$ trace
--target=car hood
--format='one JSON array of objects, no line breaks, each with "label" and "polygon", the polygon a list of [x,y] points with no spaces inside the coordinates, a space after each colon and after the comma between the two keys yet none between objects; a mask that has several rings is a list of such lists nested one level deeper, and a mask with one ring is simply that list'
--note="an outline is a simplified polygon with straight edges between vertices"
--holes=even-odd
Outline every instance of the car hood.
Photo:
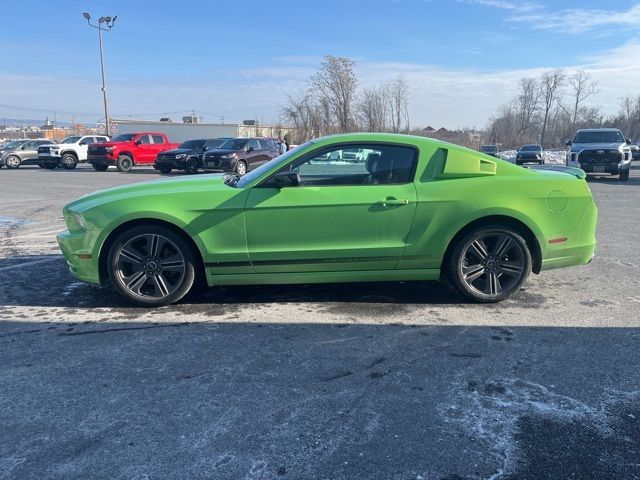
[{"label": "car hood", "polygon": [[163,154],[167,154],[176,155],[182,153],[188,153],[192,152],[197,151],[197,149],[185,148],[181,149],[179,148],[176,148],[168,150],[162,152]]},{"label": "car hood", "polygon": [[611,143],[575,143],[571,145],[571,152],[578,152],[582,150],[600,149],[607,150],[613,149],[617,149],[624,144],[617,142]]},{"label": "car hood", "polygon": [[132,145],[133,145],[133,142],[114,142],[110,141],[108,142],[100,142],[89,144],[92,146],[98,145],[101,146],[107,146],[111,147],[115,146]]},{"label": "car hood", "polygon": [[212,192],[231,189],[223,181],[224,174],[209,174],[179,178],[175,178],[147,181],[100,190],[81,197],[65,206],[65,210],[71,209],[76,212],[82,212],[97,206],[118,200],[144,197],[163,196],[192,192]]}]

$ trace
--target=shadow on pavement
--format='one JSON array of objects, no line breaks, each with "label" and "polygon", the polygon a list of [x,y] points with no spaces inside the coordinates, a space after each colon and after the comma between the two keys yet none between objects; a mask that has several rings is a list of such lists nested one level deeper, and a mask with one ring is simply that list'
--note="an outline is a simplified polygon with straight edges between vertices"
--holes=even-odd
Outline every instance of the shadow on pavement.
[{"label": "shadow on pavement", "polygon": [[113,322],[109,323],[0,322],[0,475],[5,478],[216,478],[439,479],[627,479],[639,476],[640,413],[638,328],[537,328],[386,325],[332,325],[297,323],[178,323]]}]

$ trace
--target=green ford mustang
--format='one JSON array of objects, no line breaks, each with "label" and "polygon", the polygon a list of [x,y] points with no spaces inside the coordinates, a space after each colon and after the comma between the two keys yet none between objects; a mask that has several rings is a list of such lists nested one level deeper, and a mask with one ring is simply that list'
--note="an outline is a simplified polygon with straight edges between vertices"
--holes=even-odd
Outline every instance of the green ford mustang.
[{"label": "green ford mustang", "polygon": [[400,135],[359,133],[325,137],[306,143],[240,177],[233,175],[210,175],[139,183],[100,191],[81,198],[63,207],[68,230],[58,235],[58,241],[74,277],[94,284],[110,284],[129,301],[142,305],[157,306],[179,301],[200,278],[210,285],[277,284],[447,279],[463,294],[479,302],[499,302],[519,290],[531,272],[589,263],[594,254],[597,211],[582,170],[566,167],[531,170],[460,147],[426,138]]}]

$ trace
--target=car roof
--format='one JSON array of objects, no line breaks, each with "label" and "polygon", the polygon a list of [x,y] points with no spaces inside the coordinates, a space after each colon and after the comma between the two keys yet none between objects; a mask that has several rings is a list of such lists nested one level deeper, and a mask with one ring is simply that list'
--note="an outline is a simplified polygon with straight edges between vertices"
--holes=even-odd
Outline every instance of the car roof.
[{"label": "car roof", "polygon": [[576,132],[600,132],[605,131],[620,132],[620,129],[616,128],[592,128],[588,129],[580,129]]}]

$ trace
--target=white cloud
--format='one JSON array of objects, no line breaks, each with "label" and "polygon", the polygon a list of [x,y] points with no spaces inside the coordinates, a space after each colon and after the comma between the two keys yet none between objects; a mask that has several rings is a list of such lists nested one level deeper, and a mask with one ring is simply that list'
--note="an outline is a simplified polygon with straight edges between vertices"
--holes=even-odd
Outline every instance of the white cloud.
[{"label": "white cloud", "polygon": [[[276,122],[288,95],[305,88],[308,79],[319,65],[321,58],[274,58],[266,68],[227,70],[212,73],[206,77],[110,77],[109,82],[110,107],[114,117],[131,114],[135,117],[150,119],[170,114],[176,120],[193,108],[202,113],[207,121],[219,121],[222,115],[228,122],[252,118],[267,122]],[[403,73],[410,85],[410,117],[413,125],[445,126],[451,128],[466,126],[483,127],[499,105],[515,97],[519,78],[537,76],[547,68],[488,70],[469,68],[446,68],[435,65],[389,62],[374,62],[359,58],[356,69],[363,86],[372,85]],[[70,116],[59,111],[94,113],[80,118],[94,123],[100,116],[101,98],[97,77],[31,76],[0,73],[0,91],[5,92],[1,103],[40,108],[49,112],[16,111],[0,106],[0,116],[42,118],[56,110],[58,120],[69,120]],[[587,70],[599,84],[599,94],[590,99],[590,103],[602,107],[606,113],[616,112],[621,96],[640,94],[640,63],[633,61],[640,57],[640,39],[584,59],[572,65],[549,65],[548,68],[563,67],[570,72],[579,69]]]}]

